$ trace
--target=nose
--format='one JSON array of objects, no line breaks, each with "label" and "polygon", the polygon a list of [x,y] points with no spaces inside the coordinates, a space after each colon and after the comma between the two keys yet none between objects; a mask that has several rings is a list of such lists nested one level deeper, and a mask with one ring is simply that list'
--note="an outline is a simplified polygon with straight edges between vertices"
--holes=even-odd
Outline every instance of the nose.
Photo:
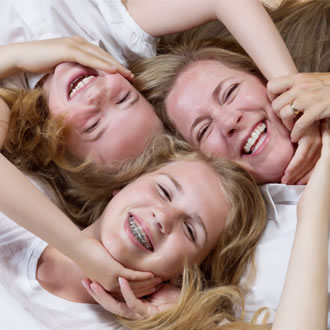
[{"label": "nose", "polygon": [[230,106],[224,106],[217,110],[216,116],[218,124],[218,126],[220,129],[223,135],[227,137],[232,137],[239,128],[241,120],[242,120],[242,112],[238,109],[234,108]]},{"label": "nose", "polygon": [[106,86],[98,86],[98,88],[94,88],[89,90],[87,96],[87,104],[90,105],[94,106],[98,108],[99,108],[103,107],[105,103],[108,98],[108,92],[107,88],[104,87]]},{"label": "nose", "polygon": [[167,235],[171,233],[176,224],[183,216],[183,212],[181,211],[177,208],[173,206],[166,205],[165,207],[159,207],[153,211],[153,216],[156,224],[161,232],[162,233]]}]

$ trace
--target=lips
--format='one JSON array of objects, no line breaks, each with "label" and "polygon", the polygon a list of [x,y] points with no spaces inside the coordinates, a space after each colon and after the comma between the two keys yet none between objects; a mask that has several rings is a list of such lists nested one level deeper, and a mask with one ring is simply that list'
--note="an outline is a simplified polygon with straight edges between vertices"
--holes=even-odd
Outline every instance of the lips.
[{"label": "lips", "polygon": [[68,99],[73,99],[77,93],[78,93],[90,83],[96,76],[95,74],[84,73],[77,76],[72,80],[68,87]]},{"label": "lips", "polygon": [[154,251],[153,246],[150,239],[148,235],[143,228],[143,227],[136,217],[132,214],[129,214],[128,219],[128,224],[130,232],[132,233],[137,242],[141,245],[146,249],[152,252]]},{"label": "lips", "polygon": [[265,122],[264,121],[258,123],[247,138],[241,150],[242,150],[241,153],[250,155],[258,151],[259,149],[263,144],[267,136],[267,126]]}]

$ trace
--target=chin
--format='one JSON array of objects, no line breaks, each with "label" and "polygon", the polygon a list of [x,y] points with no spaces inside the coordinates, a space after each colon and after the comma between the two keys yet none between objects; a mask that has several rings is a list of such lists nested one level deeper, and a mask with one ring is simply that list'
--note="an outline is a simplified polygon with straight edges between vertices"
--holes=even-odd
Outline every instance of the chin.
[{"label": "chin", "polygon": [[279,161],[273,161],[270,166],[264,165],[264,169],[268,170],[261,173],[254,173],[256,180],[257,184],[276,183],[281,183],[281,180],[289,163],[291,160],[293,155],[289,156],[291,157],[287,157],[280,159],[277,160]]}]

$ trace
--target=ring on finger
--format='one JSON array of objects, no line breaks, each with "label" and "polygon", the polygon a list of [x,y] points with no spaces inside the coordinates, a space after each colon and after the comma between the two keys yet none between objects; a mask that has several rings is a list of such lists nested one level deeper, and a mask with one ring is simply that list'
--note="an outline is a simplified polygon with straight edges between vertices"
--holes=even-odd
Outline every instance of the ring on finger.
[{"label": "ring on finger", "polygon": [[302,113],[302,111],[297,109],[295,106],[293,100],[290,104],[290,107],[292,111],[296,116]]}]

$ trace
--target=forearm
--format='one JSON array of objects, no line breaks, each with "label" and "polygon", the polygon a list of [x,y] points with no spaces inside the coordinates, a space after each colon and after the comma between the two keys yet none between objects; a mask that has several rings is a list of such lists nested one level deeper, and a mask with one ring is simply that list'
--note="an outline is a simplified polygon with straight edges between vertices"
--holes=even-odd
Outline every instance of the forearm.
[{"label": "forearm", "polygon": [[275,330],[294,329],[306,330],[309,329],[327,329],[328,279],[328,243],[330,204],[330,171],[328,157],[328,153],[329,141],[324,137],[328,136],[323,133],[323,146],[321,158],[316,166],[302,197],[299,202],[298,207],[298,220],[296,233],[285,283],[273,327]]},{"label": "forearm", "polygon": [[328,234],[329,226],[327,221],[320,225],[313,225],[312,219],[306,219],[298,225],[285,283],[272,329],[275,330],[298,329],[302,330],[317,329],[327,329],[327,309],[326,309],[328,298],[327,282],[328,276]]},{"label": "forearm", "polygon": [[69,257],[75,260],[77,256],[78,250],[77,243],[83,239],[84,237],[80,230],[50,201],[12,164],[0,153],[0,180],[1,184],[0,195],[0,211],[4,213],[10,218],[17,223],[28,230],[55,247]]},{"label": "forearm", "polygon": [[258,0],[237,0],[233,1],[221,0],[214,0],[217,6],[217,18],[222,21],[254,61],[266,78],[268,80],[278,77],[291,74],[295,74],[297,70],[286,46],[270,17],[266,11]]},{"label": "forearm", "polygon": [[22,57],[22,55],[20,50],[15,51],[15,44],[7,44],[9,45],[4,45],[0,46],[0,79],[3,79],[16,74],[21,70],[18,68],[17,57],[19,53]]}]

